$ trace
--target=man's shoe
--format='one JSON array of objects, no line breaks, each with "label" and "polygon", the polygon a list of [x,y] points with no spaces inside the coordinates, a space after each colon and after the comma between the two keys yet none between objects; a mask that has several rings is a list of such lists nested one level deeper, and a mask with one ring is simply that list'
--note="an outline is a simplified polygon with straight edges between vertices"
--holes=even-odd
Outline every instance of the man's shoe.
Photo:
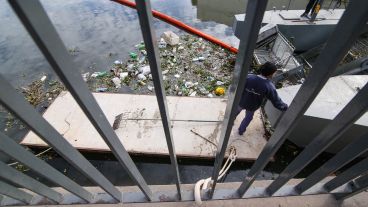
[{"label": "man's shoe", "polygon": [[307,13],[303,13],[300,17],[308,17],[308,14]]},{"label": "man's shoe", "polygon": [[244,132],[241,132],[238,128],[238,133],[240,136],[244,134]]}]

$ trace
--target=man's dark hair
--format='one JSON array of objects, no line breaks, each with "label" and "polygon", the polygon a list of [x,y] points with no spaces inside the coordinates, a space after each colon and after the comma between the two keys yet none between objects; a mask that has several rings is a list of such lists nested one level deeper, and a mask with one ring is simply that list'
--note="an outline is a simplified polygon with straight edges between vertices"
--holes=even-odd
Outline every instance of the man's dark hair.
[{"label": "man's dark hair", "polygon": [[277,68],[276,67],[273,63],[269,62],[264,63],[260,68],[260,71],[262,75],[266,77],[270,75],[271,75],[276,72]]}]

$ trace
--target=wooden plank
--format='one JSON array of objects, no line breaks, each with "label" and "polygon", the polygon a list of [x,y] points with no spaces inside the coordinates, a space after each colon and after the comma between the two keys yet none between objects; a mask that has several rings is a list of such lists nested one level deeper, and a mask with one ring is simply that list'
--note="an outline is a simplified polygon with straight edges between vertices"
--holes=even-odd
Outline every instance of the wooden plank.
[{"label": "wooden plank", "polygon": [[[158,155],[168,155],[168,152],[156,99],[156,96],[144,95],[118,94],[101,93],[94,93],[95,98],[103,110],[112,126],[117,116],[121,115],[121,120],[115,131],[129,153],[149,154]],[[221,126],[220,125],[223,118],[226,105],[226,99],[214,98],[182,97],[167,97],[170,116],[173,121],[172,125],[173,135],[176,150],[178,157],[212,158],[215,156],[216,148],[212,142],[217,143],[219,138]],[[43,116],[53,126],[75,147],[80,150],[99,151],[109,151],[107,146],[97,132],[90,123],[72,97],[69,92],[63,92],[46,111]],[[264,136],[264,129],[260,114],[258,111],[244,136],[237,135],[237,128],[244,116],[243,112],[236,120],[230,140],[230,146],[235,146],[238,154],[238,159],[245,160],[252,160],[256,159],[266,143]],[[32,132],[26,135],[21,144],[33,146],[48,146],[39,137]]]}]

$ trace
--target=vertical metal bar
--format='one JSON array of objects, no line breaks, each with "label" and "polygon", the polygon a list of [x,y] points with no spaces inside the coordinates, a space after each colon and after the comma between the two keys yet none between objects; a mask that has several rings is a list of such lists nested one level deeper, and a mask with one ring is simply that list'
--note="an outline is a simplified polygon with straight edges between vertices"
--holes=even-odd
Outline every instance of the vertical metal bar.
[{"label": "vertical metal bar", "polygon": [[27,103],[23,96],[18,93],[0,74],[0,88],[2,89],[0,92],[0,103],[10,111],[13,113],[26,124],[39,136],[60,155],[72,165],[92,181],[94,182],[111,195],[112,197],[121,202],[122,200],[122,193],[108,180],[85,158],[48,123],[29,103]]},{"label": "vertical metal bar", "polygon": [[343,172],[336,177],[325,184],[324,186],[326,190],[331,191],[344,184],[360,175],[361,175],[368,171],[368,158],[365,158],[365,159],[356,164]]},{"label": "vertical metal bar", "polygon": [[345,165],[368,150],[368,132],[355,141],[347,146],[346,147],[318,169],[311,174],[300,183],[295,186],[295,190],[300,194],[310,188],[318,182]]},{"label": "vertical metal bar", "polygon": [[313,10],[312,15],[310,21],[310,22],[314,22],[319,12],[319,11],[322,7],[324,0],[318,0],[312,8]]},{"label": "vertical metal bar", "polygon": [[268,194],[272,195],[306,166],[312,161],[328,147],[338,139],[367,111],[368,107],[368,84],[366,84],[358,93],[341,111],[307,146],[283,171],[276,180],[272,182],[266,190]]},{"label": "vertical metal bar", "polygon": [[[353,1],[344,13],[334,32],[329,39],[324,50],[321,53],[317,59],[313,69],[304,83],[298,91],[289,108],[282,117],[275,131],[269,140],[238,190],[239,195],[244,195],[255,179],[258,174],[264,169],[270,159],[277,151],[290,133],[298,123],[317,95],[334,71],[336,67],[347,52],[354,41],[361,33],[368,18],[368,14],[367,10],[368,6],[368,1],[364,0],[359,0]],[[350,23],[354,21],[354,25]]]},{"label": "vertical metal bar", "polygon": [[237,110],[245,85],[246,80],[253,55],[259,31],[262,21],[263,15],[267,5],[268,0],[249,0],[247,5],[246,14],[244,22],[246,22],[244,29],[242,33],[238,52],[233,76],[233,81],[230,87],[229,92],[228,100],[226,108],[224,120],[222,126],[219,145],[216,155],[212,177],[213,185],[209,195],[211,199],[214,193],[218,178],[221,165],[223,161],[235,118]]},{"label": "vertical metal bar", "polygon": [[21,0],[9,0],[9,2],[21,21],[47,60],[66,87],[70,92],[83,111],[109,147],[114,155],[124,168],[131,178],[138,186],[149,200],[152,200],[152,193],[144,179],[126,150],[113,130],[106,117],[86,85],[73,62],[64,45],[43,8],[41,4],[36,0],[29,0],[25,1]]},{"label": "vertical metal bar", "polygon": [[171,127],[171,122],[168,114],[168,110],[166,98],[165,91],[163,87],[163,80],[160,65],[159,53],[157,47],[157,41],[155,33],[153,27],[153,20],[151,8],[149,0],[136,0],[137,8],[138,15],[141,28],[142,34],[144,40],[150,67],[154,85],[154,87],[158,104],[166,140],[171,162],[172,170],[176,184],[179,199],[181,200],[181,195],[180,178],[174,144]]},{"label": "vertical metal bar", "polygon": [[335,197],[338,200],[343,200],[353,196],[368,189],[368,174],[366,174],[362,176],[351,182],[352,191],[351,193],[343,194],[336,194]]},{"label": "vertical metal bar", "polygon": [[20,172],[0,161],[0,177],[8,181],[12,182],[16,184],[32,191],[36,193],[44,196],[57,203],[60,203],[62,200],[62,195],[54,190],[34,179]]},{"label": "vertical metal bar", "polygon": [[39,159],[30,152],[26,150],[21,146],[11,139],[4,134],[0,132],[0,150],[9,156],[17,160],[25,165],[37,173],[41,175],[54,183],[58,184],[64,188],[69,191],[88,202],[93,202],[93,195],[89,192],[67,177],[49,165],[45,162]]},{"label": "vertical metal bar", "polygon": [[25,203],[28,204],[30,204],[33,197],[32,195],[21,190],[15,187],[4,182],[0,181],[0,194],[2,194],[10,197]]}]

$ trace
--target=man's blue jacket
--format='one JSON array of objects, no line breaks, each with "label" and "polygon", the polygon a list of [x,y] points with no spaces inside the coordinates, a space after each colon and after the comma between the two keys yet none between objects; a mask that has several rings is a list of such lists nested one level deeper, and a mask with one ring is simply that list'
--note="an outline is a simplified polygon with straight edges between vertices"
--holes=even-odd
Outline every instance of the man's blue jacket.
[{"label": "man's blue jacket", "polygon": [[255,75],[250,73],[247,78],[246,83],[240,103],[240,107],[246,110],[251,111],[255,111],[260,107],[262,103],[265,98],[269,99],[276,108],[284,112],[288,107],[288,105],[284,103],[278,95],[275,87],[273,83],[268,79],[262,76]]}]

